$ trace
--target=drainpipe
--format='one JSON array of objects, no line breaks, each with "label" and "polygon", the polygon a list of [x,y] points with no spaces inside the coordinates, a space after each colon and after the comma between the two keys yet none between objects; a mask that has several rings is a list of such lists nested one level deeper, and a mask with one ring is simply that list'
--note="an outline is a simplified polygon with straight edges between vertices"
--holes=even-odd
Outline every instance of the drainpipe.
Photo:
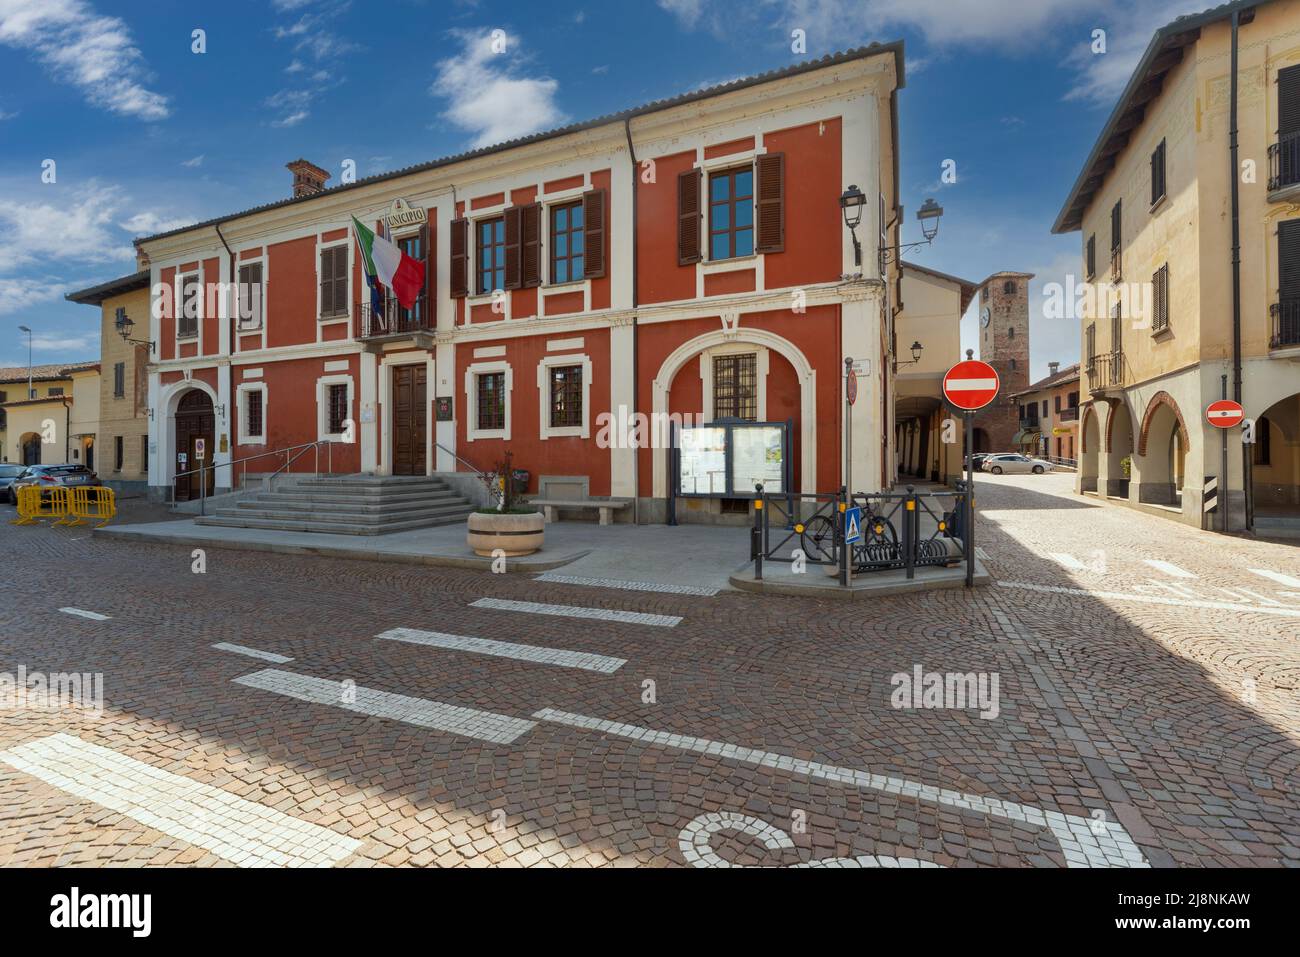
[{"label": "drainpipe", "polygon": [[[1231,17],[1230,113],[1229,122],[1231,200],[1231,245],[1233,334],[1232,349],[1233,398],[1238,404],[1242,401],[1241,288],[1240,213],[1239,209],[1238,68],[1240,11],[1234,10]],[[1243,500],[1247,529],[1253,528],[1252,504],[1250,500],[1251,490],[1248,478],[1248,447],[1242,443],[1242,458]],[[1225,512],[1224,528],[1227,529],[1227,474],[1220,479],[1220,494]]]},{"label": "drainpipe", "polygon": [[[638,304],[638,197],[639,179],[637,171],[638,163],[630,129],[630,117],[624,117],[625,133],[632,170],[632,236],[633,240],[632,259],[632,334],[633,338],[632,349],[633,368],[632,373],[632,402],[631,417],[634,422],[639,402],[639,326],[636,311]],[[634,449],[633,490],[633,526],[639,525],[639,489],[640,449]],[[670,462],[673,454],[670,448],[668,454]]]},{"label": "drainpipe", "polygon": [[[237,328],[237,318],[239,307],[238,292],[237,290],[233,310],[228,309],[228,346],[227,359],[233,356],[236,344]],[[229,246],[220,228],[220,223],[214,223],[214,228],[228,255],[230,281],[237,284],[238,279],[237,266],[234,253]],[[225,416],[227,427],[233,422],[235,393],[235,385],[233,379],[233,366],[227,366],[231,376],[230,395],[226,403]],[[212,460],[214,461],[220,447],[220,436],[214,436],[218,448],[212,450]],[[232,490],[235,479],[232,466],[230,477]],[[265,303],[262,302],[263,322],[265,322]],[[233,460],[233,438],[229,445]],[[218,377],[218,391],[220,383]],[[213,471],[215,481],[215,467]]]}]

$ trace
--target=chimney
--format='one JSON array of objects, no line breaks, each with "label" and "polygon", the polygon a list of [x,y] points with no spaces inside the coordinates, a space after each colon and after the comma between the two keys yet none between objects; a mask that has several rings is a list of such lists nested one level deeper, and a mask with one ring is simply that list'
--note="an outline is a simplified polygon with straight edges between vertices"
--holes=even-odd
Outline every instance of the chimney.
[{"label": "chimney", "polygon": [[150,268],[150,261],[148,255],[143,249],[138,240],[134,244],[136,259],[136,267],[137,271],[143,271]]},{"label": "chimney", "polygon": [[1060,365],[1060,362],[1049,362],[1049,376],[1057,376]]},{"label": "chimney", "polygon": [[324,190],[325,181],[330,178],[330,174],[326,171],[304,159],[300,158],[287,164],[286,168],[294,174],[293,189],[293,197],[296,198],[318,194]]}]

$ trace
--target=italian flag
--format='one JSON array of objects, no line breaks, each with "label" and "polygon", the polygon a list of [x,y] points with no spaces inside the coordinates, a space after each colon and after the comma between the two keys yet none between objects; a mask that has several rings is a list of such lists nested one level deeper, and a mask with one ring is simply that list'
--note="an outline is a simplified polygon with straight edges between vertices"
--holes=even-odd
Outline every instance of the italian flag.
[{"label": "italian flag", "polygon": [[369,229],[353,216],[354,228],[368,278],[390,288],[404,309],[412,309],[424,288],[425,264],[402,252],[395,243]]}]

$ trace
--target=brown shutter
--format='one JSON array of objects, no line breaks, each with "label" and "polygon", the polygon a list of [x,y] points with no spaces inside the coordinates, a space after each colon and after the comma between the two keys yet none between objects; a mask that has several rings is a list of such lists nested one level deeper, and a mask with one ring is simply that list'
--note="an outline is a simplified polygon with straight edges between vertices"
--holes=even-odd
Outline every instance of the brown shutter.
[{"label": "brown shutter", "polygon": [[320,316],[330,316],[334,311],[334,291],[332,249],[321,249],[320,254],[319,274],[320,290]]},{"label": "brown shutter", "polygon": [[584,277],[588,279],[604,277],[607,271],[606,240],[606,221],[607,191],[603,189],[594,189],[583,194],[584,257]]},{"label": "brown shutter", "polygon": [[451,221],[450,226],[450,295],[454,298],[462,298],[468,295],[468,221],[462,217]]},{"label": "brown shutter", "polygon": [[699,170],[692,169],[678,175],[678,242],[679,264],[685,265],[699,262],[702,258],[700,235],[701,203],[701,174]]},{"label": "brown shutter", "polygon": [[767,153],[756,158],[756,253],[778,253],[784,251],[784,190],[785,170],[783,153]]},{"label": "brown shutter", "polygon": [[340,245],[333,248],[334,260],[334,275],[335,289],[334,294],[335,310],[337,314],[346,314],[348,310],[348,302],[349,280],[348,272],[349,258],[349,245]]},{"label": "brown shutter", "polygon": [[521,265],[522,255],[521,224],[521,207],[513,206],[504,211],[505,257],[504,288],[508,290],[519,289],[522,283]]},{"label": "brown shutter", "polygon": [[521,208],[521,245],[522,249],[521,272],[522,288],[538,287],[541,283],[541,236],[542,206],[537,202]]}]

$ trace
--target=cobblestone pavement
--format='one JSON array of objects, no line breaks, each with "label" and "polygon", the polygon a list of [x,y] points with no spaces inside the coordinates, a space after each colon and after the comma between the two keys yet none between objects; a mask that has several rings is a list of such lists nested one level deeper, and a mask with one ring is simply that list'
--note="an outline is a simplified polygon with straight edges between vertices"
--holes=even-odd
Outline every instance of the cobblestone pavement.
[{"label": "cobblestone pavement", "polygon": [[[847,603],[724,593],[713,597],[620,590],[458,570],[211,550],[201,574],[188,548],[107,543],[75,529],[0,527],[6,574],[0,586],[0,693],[6,674],[102,673],[102,713],[9,698],[0,712],[0,865],[329,865],[832,866],[1296,865],[1300,860],[1300,548],[1219,536],[1069,494],[1070,476],[991,477],[980,484],[980,545],[996,583],[971,593],[959,590]],[[989,701],[918,698],[919,707],[898,707],[894,674],[983,674]],[[554,612],[575,605],[583,618]]]}]

